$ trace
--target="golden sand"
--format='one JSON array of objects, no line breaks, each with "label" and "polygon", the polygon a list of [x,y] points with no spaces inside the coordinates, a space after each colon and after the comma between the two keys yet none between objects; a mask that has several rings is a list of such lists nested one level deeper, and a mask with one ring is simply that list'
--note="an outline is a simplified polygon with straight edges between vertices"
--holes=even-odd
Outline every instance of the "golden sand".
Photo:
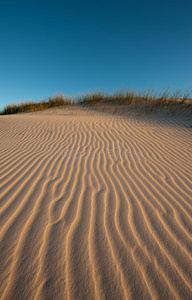
[{"label": "golden sand", "polygon": [[142,118],[126,117],[90,111],[77,110],[73,111],[69,109],[44,112],[5,116],[0,116],[0,299],[126,299],[192,299],[192,165],[190,120],[181,117],[157,118],[148,117]]}]

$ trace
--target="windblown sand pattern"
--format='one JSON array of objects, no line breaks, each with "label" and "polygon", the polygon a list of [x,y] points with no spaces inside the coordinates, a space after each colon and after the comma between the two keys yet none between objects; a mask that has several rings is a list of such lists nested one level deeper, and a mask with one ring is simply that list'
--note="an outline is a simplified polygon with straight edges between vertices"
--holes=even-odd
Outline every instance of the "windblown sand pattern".
[{"label": "windblown sand pattern", "polygon": [[189,120],[180,118],[131,118],[109,114],[66,110],[59,114],[59,110],[51,113],[40,113],[5,116],[0,117],[0,285],[0,299],[154,299],[192,299],[192,242],[191,131]]}]

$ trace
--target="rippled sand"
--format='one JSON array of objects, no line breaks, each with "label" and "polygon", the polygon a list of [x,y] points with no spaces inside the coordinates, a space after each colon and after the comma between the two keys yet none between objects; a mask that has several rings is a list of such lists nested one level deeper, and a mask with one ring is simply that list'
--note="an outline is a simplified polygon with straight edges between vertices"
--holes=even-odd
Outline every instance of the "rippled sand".
[{"label": "rippled sand", "polygon": [[0,116],[0,294],[0,299],[153,299],[192,299],[192,185],[191,124],[189,119],[181,117],[158,118],[149,116],[143,118],[129,117],[76,109],[78,110],[55,110],[44,112],[5,116]]}]

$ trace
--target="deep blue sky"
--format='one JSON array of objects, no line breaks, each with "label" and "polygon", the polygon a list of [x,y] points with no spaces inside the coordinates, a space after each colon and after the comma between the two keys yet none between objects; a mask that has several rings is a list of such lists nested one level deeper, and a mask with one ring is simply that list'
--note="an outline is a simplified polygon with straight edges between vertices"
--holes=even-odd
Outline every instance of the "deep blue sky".
[{"label": "deep blue sky", "polygon": [[31,99],[35,100],[47,97],[61,91],[65,94],[76,95],[80,93],[97,89],[112,91],[118,88],[134,87],[140,89],[146,89],[152,86],[158,90],[170,86],[174,88],[188,88],[192,86],[192,0],[121,0],[117,1],[109,0],[73,0],[69,1],[29,0],[0,0],[0,109],[7,103],[22,101]]}]

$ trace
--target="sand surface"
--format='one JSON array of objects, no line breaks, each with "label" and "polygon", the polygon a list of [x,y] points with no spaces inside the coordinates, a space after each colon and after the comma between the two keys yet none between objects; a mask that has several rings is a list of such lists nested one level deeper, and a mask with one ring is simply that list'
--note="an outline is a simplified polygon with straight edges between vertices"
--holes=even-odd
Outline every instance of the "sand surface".
[{"label": "sand surface", "polygon": [[192,299],[192,189],[191,120],[187,117],[129,117],[85,110],[53,110],[45,112],[5,116],[0,116],[0,299],[117,299]]}]

